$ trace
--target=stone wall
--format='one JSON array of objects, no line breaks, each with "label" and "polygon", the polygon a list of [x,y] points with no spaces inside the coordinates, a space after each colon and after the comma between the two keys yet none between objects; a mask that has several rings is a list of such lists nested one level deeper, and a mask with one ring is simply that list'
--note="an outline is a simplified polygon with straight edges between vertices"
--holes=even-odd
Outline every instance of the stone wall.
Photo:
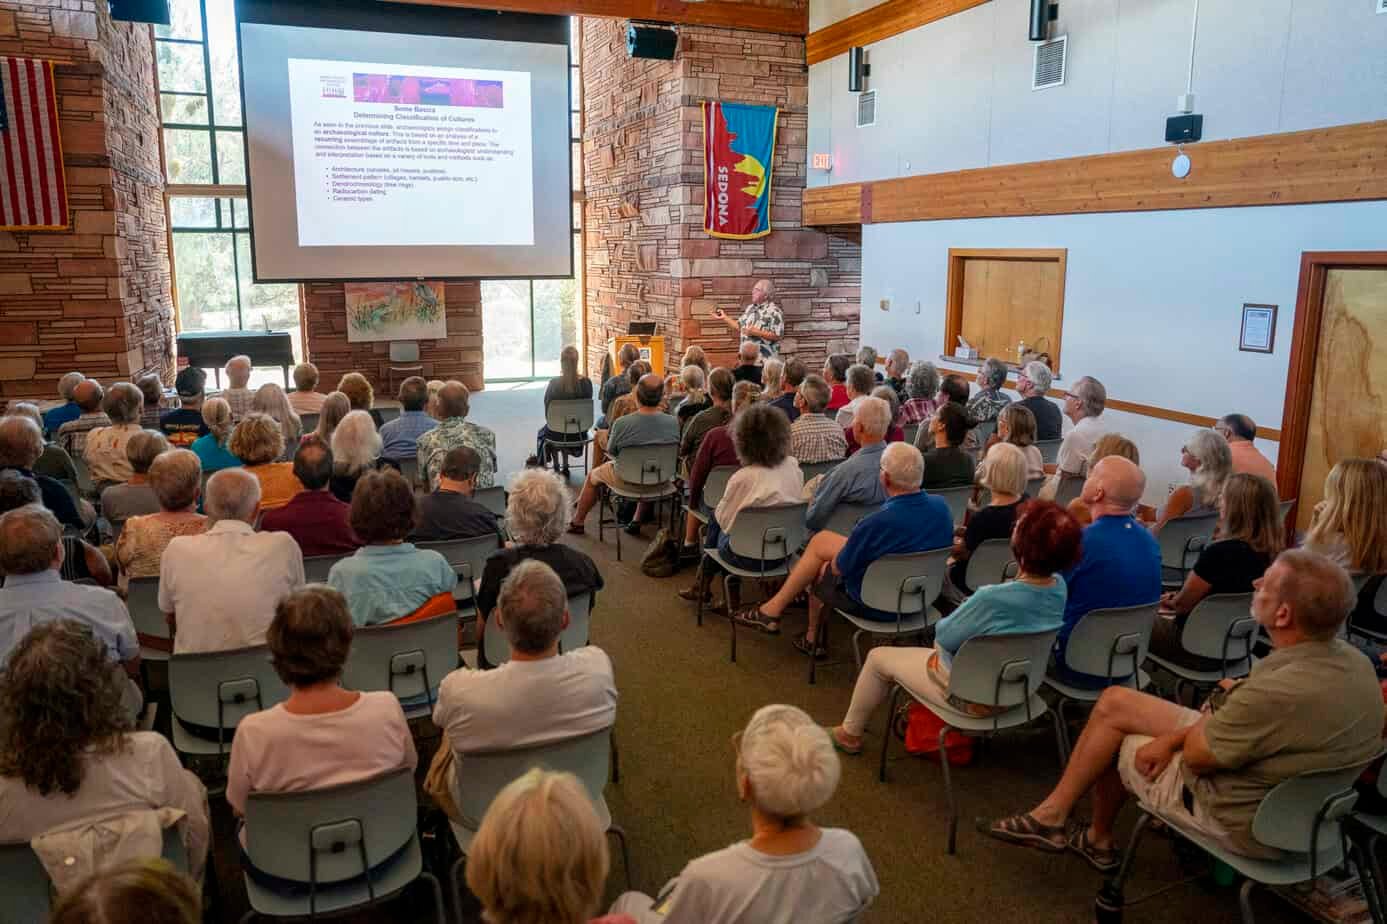
[{"label": "stone wall", "polygon": [[[756,279],[771,278],[787,319],[782,352],[820,365],[827,353],[856,348],[860,313],[860,233],[856,228],[833,234],[801,228],[801,196],[806,183],[807,77],[802,38],[705,27],[681,27],[679,49],[674,62],[632,61],[626,58],[623,21],[584,20],[586,239],[587,334],[593,370],[599,368],[606,340],[635,316],[657,320],[674,356],[690,343],[701,343],[716,363],[731,363],[736,350],[735,336],[711,316],[715,308],[739,314]],[[718,240],[703,232],[703,136],[700,104],[706,99],[780,106],[771,201],[772,235],[753,241]]]},{"label": "stone wall", "polygon": [[55,379],[74,368],[108,382],[153,371],[172,382],[172,308],[159,148],[158,106],[154,91],[152,43],[148,26],[112,22],[102,1],[82,0],[13,2],[0,0],[0,55],[44,58],[57,62],[58,107],[73,228],[66,232],[0,232],[0,399],[54,396]]},{"label": "stone wall", "polygon": [[[361,372],[370,379],[380,398],[393,398],[389,370],[389,342],[348,343],[344,285],[340,283],[312,283],[302,286],[308,359],[319,367],[323,390],[331,390],[342,375],[351,371]],[[445,308],[449,335],[445,340],[419,341],[424,378],[457,379],[475,391],[483,387],[482,328],[480,282],[447,282],[445,290]],[[394,380],[396,387],[402,376],[396,376]]]}]

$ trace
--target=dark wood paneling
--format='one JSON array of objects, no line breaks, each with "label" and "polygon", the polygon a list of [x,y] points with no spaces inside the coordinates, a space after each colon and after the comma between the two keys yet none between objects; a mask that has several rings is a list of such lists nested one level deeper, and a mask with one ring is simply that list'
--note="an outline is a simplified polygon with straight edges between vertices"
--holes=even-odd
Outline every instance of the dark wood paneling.
[{"label": "dark wood paneling", "polygon": [[531,13],[621,18],[718,27],[803,36],[808,32],[807,0],[802,0],[791,7],[771,6],[734,0],[707,0],[703,2],[685,2],[681,0],[393,0],[399,2]]},{"label": "dark wood paneling", "polygon": [[807,63],[811,65],[845,53],[852,47],[874,43],[982,4],[989,0],[889,0],[810,34],[806,40]]}]

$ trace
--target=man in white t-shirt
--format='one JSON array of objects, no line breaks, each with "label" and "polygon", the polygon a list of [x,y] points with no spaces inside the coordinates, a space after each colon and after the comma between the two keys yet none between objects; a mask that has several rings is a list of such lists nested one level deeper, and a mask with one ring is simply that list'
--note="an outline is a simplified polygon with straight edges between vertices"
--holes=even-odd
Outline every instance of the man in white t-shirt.
[{"label": "man in white t-shirt", "polygon": [[617,695],[611,661],[603,650],[590,645],[559,655],[559,635],[569,624],[566,589],[553,568],[531,558],[516,565],[502,583],[487,632],[503,631],[511,646],[511,660],[494,670],[482,671],[461,668],[449,674],[442,682],[433,716],[434,723],[445,732],[458,759],[471,752],[504,750],[544,744],[589,734],[611,726],[615,720]]},{"label": "man in white t-shirt", "polygon": [[1106,389],[1097,379],[1086,376],[1079,379],[1065,394],[1063,402],[1063,412],[1075,425],[1064,437],[1057,455],[1055,469],[1063,476],[1084,476],[1089,456],[1098,440],[1106,431],[1106,423],[1102,418],[1106,400]]},{"label": "man in white t-shirt", "polygon": [[215,473],[206,486],[205,510],[212,524],[205,534],[174,538],[162,554],[158,600],[174,638],[174,653],[224,651],[264,644],[278,602],[305,582],[303,559],[298,543],[286,532],[256,532],[253,527],[260,501],[259,480],[241,468],[228,468]]}]

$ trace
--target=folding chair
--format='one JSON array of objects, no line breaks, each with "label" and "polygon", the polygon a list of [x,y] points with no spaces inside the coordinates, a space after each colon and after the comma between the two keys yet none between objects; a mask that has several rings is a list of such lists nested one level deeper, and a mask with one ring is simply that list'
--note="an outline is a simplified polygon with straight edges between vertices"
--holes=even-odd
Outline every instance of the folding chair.
[{"label": "folding chair", "polygon": [[[950,812],[946,852],[955,853],[958,818],[958,808],[945,749],[946,736],[951,730],[974,736],[984,736],[1028,724],[1050,711],[1038,691],[1057,631],[976,637],[966,641],[953,659],[947,692],[931,684],[918,690],[896,683],[890,698],[879,769],[879,779],[885,783],[888,752],[892,736],[891,720],[902,692],[925,707],[944,723],[939,735],[939,751]],[[1002,708],[995,715],[982,717],[959,711],[949,705],[949,695],[977,704]],[[1065,750],[1058,716],[1052,713],[1061,765],[1065,762]]]},{"label": "folding chair", "polygon": [[331,567],[341,560],[351,556],[341,555],[328,555],[324,556],[313,556],[304,558],[305,583],[326,583]]},{"label": "folding chair", "polygon": [[678,408],[683,404],[687,397],[684,393],[668,397],[666,404],[666,412],[673,416],[677,416]]},{"label": "folding chair", "polygon": [[393,405],[385,405],[371,408],[381,417],[382,424],[391,422],[399,417],[401,413],[401,407]]},{"label": "folding chair", "polygon": [[[1378,924],[1387,919],[1387,881],[1384,881],[1380,863],[1377,857],[1378,842],[1387,831],[1387,816],[1375,815],[1355,810],[1345,824],[1345,828],[1352,843],[1359,848],[1359,860],[1360,874],[1367,874],[1371,881],[1364,881],[1364,894],[1372,914],[1373,921]],[[1376,782],[1378,795],[1387,796],[1387,775],[1380,766]]]},{"label": "folding chair", "polygon": [[1078,476],[1061,475],[1057,488],[1054,502],[1061,506],[1067,508],[1069,504],[1080,496],[1086,478]]},{"label": "folding chair", "polygon": [[358,628],[354,634],[349,655],[343,671],[342,683],[347,688],[359,691],[390,691],[398,698],[408,720],[431,716],[439,686],[446,675],[458,667],[457,628],[457,613],[445,613],[436,616],[400,625],[387,624]]},{"label": "folding chair", "polygon": [[[1387,635],[1381,631],[1354,623],[1351,617],[1346,626],[1347,635],[1356,635],[1381,644],[1387,643]],[[1373,609],[1382,621],[1387,625],[1387,578],[1379,584],[1373,599]],[[1367,575],[1364,581],[1364,585],[1374,577],[1387,577],[1380,575]]]},{"label": "folding chair", "polygon": [[399,459],[387,460],[387,462],[394,465],[414,490],[420,489],[420,475],[416,456],[409,456]]},{"label": "folding chair", "polygon": [[902,427],[904,442],[911,446],[915,445],[921,423],[916,423],[908,424]]},{"label": "folding chair", "polygon": [[1027,481],[1026,492],[1029,498],[1034,499],[1038,497],[1039,493],[1043,488],[1048,479],[1044,476]]},{"label": "folding chair", "polygon": [[493,513],[499,519],[505,517],[507,500],[504,487],[499,485],[476,489],[473,499],[478,503]]},{"label": "folding chair", "polygon": [[967,514],[969,502],[972,496],[974,488],[970,485],[968,486],[928,491],[928,493],[944,500],[948,506],[955,525],[962,525]]},{"label": "folding chair", "polygon": [[586,474],[589,467],[589,447],[592,442],[591,432],[594,422],[594,402],[590,399],[552,400],[546,410],[546,425],[550,434],[560,434],[557,438],[545,437],[544,447],[565,450],[573,448],[582,449],[583,469]]},{"label": "folding chair", "polygon": [[454,569],[458,578],[458,584],[454,591],[454,598],[458,606],[459,618],[465,620],[475,617],[475,593],[474,580],[481,577],[486,561],[500,546],[500,538],[495,534],[469,538],[415,543],[417,548],[431,549],[440,553]]},{"label": "folding chair", "polygon": [[1046,464],[1056,464],[1058,453],[1063,441],[1062,439],[1051,440],[1037,441],[1033,444],[1040,450],[1043,462]]},{"label": "folding chair", "polygon": [[258,915],[270,917],[312,917],[372,906],[394,897],[417,880],[424,879],[431,888],[435,918],[441,924],[447,921],[441,886],[433,875],[425,870],[417,830],[417,802],[413,773],[405,767],[366,780],[306,791],[281,793],[250,792],[246,808],[246,853],[249,863],[262,873],[297,884],[295,890],[276,889],[247,873],[244,880],[251,909],[241,920],[243,924]]},{"label": "folding chair", "polygon": [[1244,677],[1249,673],[1254,662],[1252,647],[1256,639],[1258,626],[1250,611],[1252,593],[1210,595],[1201,600],[1186,617],[1180,636],[1181,647],[1190,654],[1221,661],[1219,670],[1202,670],[1189,668],[1154,653],[1147,654],[1149,661],[1177,677],[1176,698],[1180,699],[1180,687],[1186,683],[1196,687],[1216,685],[1222,679]]},{"label": "folding chair", "polygon": [[1064,652],[1064,663],[1073,671],[1107,679],[1103,688],[1092,689],[1074,685],[1051,673],[1044,678],[1044,684],[1059,696],[1055,707],[1063,734],[1062,741],[1066,755],[1070,749],[1069,730],[1065,723],[1064,708],[1067,702],[1095,703],[1107,685],[1127,684],[1140,691],[1150,684],[1150,676],[1139,668],[1146,657],[1157,607],[1155,603],[1127,607],[1094,609],[1082,615],[1069,636]]},{"label": "folding chair", "polygon": [[[745,569],[731,564],[717,548],[703,548],[695,584],[701,587],[701,575],[709,560],[722,570],[724,597],[731,626],[731,661],[736,662],[736,621],[730,611],[730,578],[735,577],[746,580],[789,576],[790,559],[803,545],[808,532],[803,518],[808,505],[799,503],[746,508],[740,511],[727,535],[731,552],[746,559],[758,561],[757,570]],[[702,625],[704,598],[700,593],[697,610],[697,624]],[[767,567],[767,562],[780,561],[780,565]]]},{"label": "folding chair", "polygon": [[965,580],[969,588],[975,591],[982,587],[1004,583],[1013,576],[1011,572],[1015,563],[1009,539],[1004,538],[988,539],[978,545],[967,560]]},{"label": "folding chair", "polygon": [[810,463],[800,463],[800,468],[806,485],[811,479],[820,475],[826,475],[839,465],[843,460],[831,460],[829,461]]},{"label": "folding chair", "polygon": [[170,657],[171,639],[166,616],[158,605],[159,577],[140,578],[130,578],[128,582],[126,605],[138,636],[148,639],[162,640],[166,643],[159,648],[142,641],[140,650],[142,679],[146,690],[150,689],[148,665],[152,663],[167,663]]},{"label": "folding chair", "polygon": [[1120,909],[1124,905],[1123,890],[1141,837],[1153,819],[1164,821],[1168,831],[1196,846],[1245,877],[1238,896],[1242,924],[1253,924],[1254,918],[1250,902],[1251,890],[1258,884],[1282,886],[1315,880],[1319,875],[1345,862],[1358,869],[1365,880],[1372,875],[1345,848],[1342,826],[1358,797],[1352,785],[1367,763],[1361,763],[1296,776],[1279,783],[1261,802],[1253,819],[1252,836],[1260,844],[1283,852],[1277,860],[1255,859],[1233,853],[1212,838],[1181,826],[1180,822],[1141,803],[1141,812],[1117,873],[1105,883],[1098,900],[1099,905]]},{"label": "folding chair", "polygon": [[[613,496],[629,500],[650,502],[657,505],[668,500],[677,505],[678,491],[674,482],[678,457],[678,443],[626,446],[612,461],[618,483],[614,485],[599,485],[599,542],[604,541],[604,527],[608,522],[615,523],[615,509],[609,522],[602,513],[609,505],[614,506],[611,500]],[[621,542],[622,529],[616,531],[617,559],[622,561]]]},{"label": "folding chair", "polygon": [[317,429],[320,419],[320,412],[310,412],[310,413],[299,414],[303,433],[305,435],[312,433]]},{"label": "folding chair", "polygon": [[845,536],[849,536],[858,522],[881,509],[881,505],[868,505],[848,503],[839,503],[834,508],[822,530]]},{"label": "folding chair", "polygon": [[[904,638],[920,635],[941,616],[932,606],[942,587],[952,546],[923,552],[883,556],[870,564],[864,575],[861,588],[862,602],[865,606],[895,615],[894,622],[869,619],[842,609],[835,610],[856,629],[852,638],[855,668],[855,673],[860,673],[864,662],[861,646],[862,635],[891,639],[893,644]],[[816,677],[815,658],[810,654],[809,684],[814,684]],[[820,628],[823,643],[826,648],[829,619],[825,617]]]},{"label": "folding chair", "polygon": [[[288,690],[273,669],[267,646],[258,646],[227,651],[171,655],[169,662],[169,685],[172,714],[172,741],[178,753],[193,756],[229,756],[231,736],[241,719],[288,699]],[[184,722],[218,730],[216,741],[197,735],[188,730]]]},{"label": "folding chair", "polygon": [[[718,466],[711,469],[705,481],[702,496],[702,505],[709,510],[714,510],[724,494],[728,482],[733,474],[739,470],[740,466]],[[704,513],[701,509],[690,507],[687,512],[701,523],[706,526],[709,521],[709,514]]]},{"label": "folding chair", "polygon": [[[595,604],[595,592],[585,592],[568,597],[568,606],[570,617],[569,627],[562,632],[559,639],[559,652],[570,651],[589,644],[591,611]],[[507,636],[501,628],[488,619],[483,631],[483,648],[487,663],[497,668],[511,659],[511,650]]]},{"label": "folding chair", "polygon": [[1216,513],[1178,517],[1167,521],[1156,535],[1161,553],[1163,586],[1170,588],[1181,586],[1198,553],[1211,539],[1219,520]]}]

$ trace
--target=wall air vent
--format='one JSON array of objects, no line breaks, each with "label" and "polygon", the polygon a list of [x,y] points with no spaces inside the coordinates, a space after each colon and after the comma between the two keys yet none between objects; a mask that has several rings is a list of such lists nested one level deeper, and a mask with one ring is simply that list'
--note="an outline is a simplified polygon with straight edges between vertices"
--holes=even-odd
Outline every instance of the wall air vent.
[{"label": "wall air vent", "polygon": [[877,110],[877,90],[868,90],[860,93],[857,102],[857,115],[856,124],[858,128],[875,125]]},{"label": "wall air vent", "polygon": [[1052,40],[1035,44],[1034,57],[1033,90],[1061,86],[1065,83],[1067,36],[1061,36]]}]

